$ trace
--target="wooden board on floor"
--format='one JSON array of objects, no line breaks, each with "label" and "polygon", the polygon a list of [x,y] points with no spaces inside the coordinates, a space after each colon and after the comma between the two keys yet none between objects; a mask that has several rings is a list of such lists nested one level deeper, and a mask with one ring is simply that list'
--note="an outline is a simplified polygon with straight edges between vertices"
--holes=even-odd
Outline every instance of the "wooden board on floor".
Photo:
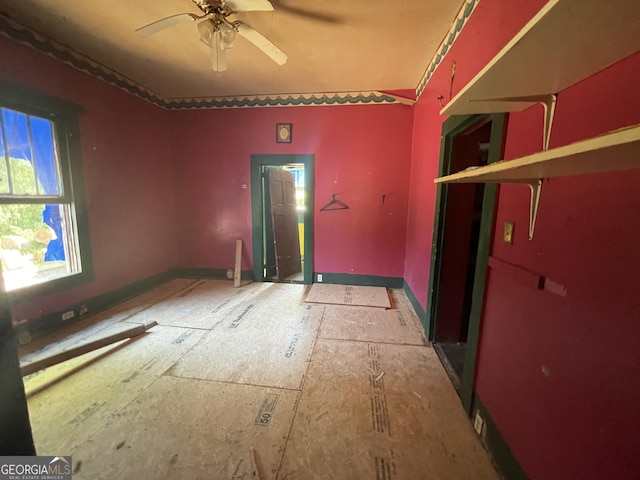
[{"label": "wooden board on floor", "polygon": [[[218,479],[275,480],[277,468],[282,455],[299,393],[294,391],[171,377],[161,377],[128,406],[88,443],[72,452],[74,464],[80,463],[81,469],[73,475],[75,480],[105,478],[130,479]],[[253,475],[255,461],[261,476]]]},{"label": "wooden board on floor", "polygon": [[[29,397],[28,405],[36,448],[39,455],[55,455],[62,451],[69,452],[88,441],[105,423],[153,382],[193,346],[205,332],[195,330],[156,326],[145,334],[127,342],[126,346],[114,347],[108,354],[101,357],[99,351],[69,361],[25,378],[25,388]],[[60,382],[56,382],[57,378],[65,378]],[[84,369],[81,362],[87,362]],[[32,395],[35,389],[40,392]]]},{"label": "wooden board on floor", "polygon": [[398,480],[409,478],[454,478],[458,480],[497,480],[498,476],[463,411],[458,398],[432,348],[426,347],[318,339],[279,474],[281,478],[304,478],[325,479],[346,478]]},{"label": "wooden board on floor", "polygon": [[[20,348],[19,354],[22,361],[33,361],[32,354],[41,358],[53,349],[61,349],[70,348],[85,341],[99,332],[119,322],[128,321],[136,314],[190,287],[196,281],[191,279],[174,279],[142,294],[113,306],[106,310],[90,315],[46,336],[39,338]],[[130,323],[146,323],[142,320],[138,322]]]},{"label": "wooden board on floor", "polygon": [[151,309],[144,310],[132,317],[128,321],[156,321],[161,325],[175,326],[204,329],[211,329],[225,318],[227,314],[244,301],[268,288],[269,284],[261,283],[251,283],[235,289],[233,283],[227,280],[201,280],[191,288],[177,294],[158,303]]},{"label": "wooden board on floor", "polygon": [[93,319],[108,319],[118,321],[129,320],[136,314],[180,293],[192,289],[197,284],[198,280],[178,278],[132,298],[126,300],[104,311],[99,312],[92,316]]},{"label": "wooden board on floor", "polygon": [[369,307],[350,307],[334,305],[326,305],[319,337],[330,339],[338,339],[416,345],[426,345],[426,341],[417,323],[417,319],[410,311],[398,309],[385,309]]},{"label": "wooden board on floor", "polygon": [[389,298],[386,288],[382,287],[356,286],[350,286],[331,284],[313,284],[305,300],[307,303],[316,303],[342,305],[363,306],[385,308],[391,308],[391,304]]},{"label": "wooden board on floor", "polygon": [[237,288],[240,286],[241,282],[242,254],[242,240],[236,240],[235,258],[234,275],[233,281],[234,283],[234,287]]},{"label": "wooden board on floor", "polygon": [[25,376],[36,372],[81,356],[119,342],[134,338],[145,333],[150,328],[158,324],[153,322],[148,325],[136,325],[120,323],[118,331],[108,335],[102,335],[101,337],[91,341],[82,343],[72,348],[61,350],[46,356],[36,361],[21,364],[21,374]]}]

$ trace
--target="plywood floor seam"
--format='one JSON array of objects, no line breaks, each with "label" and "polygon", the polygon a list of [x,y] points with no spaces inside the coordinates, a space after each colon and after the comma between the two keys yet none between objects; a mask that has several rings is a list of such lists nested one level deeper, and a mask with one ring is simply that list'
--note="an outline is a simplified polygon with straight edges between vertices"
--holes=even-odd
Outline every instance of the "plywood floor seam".
[{"label": "plywood floor seam", "polygon": [[[350,342],[371,343],[371,340],[350,339],[342,338],[335,338],[327,336],[321,337],[326,340]],[[395,345],[408,346],[421,346],[428,347],[428,345],[417,345],[413,343],[391,342],[377,341],[374,343],[381,344]]]},{"label": "plywood floor seam", "polygon": [[249,284],[234,290],[231,282],[218,280],[178,281],[164,285],[88,322],[86,330],[70,330],[32,356],[98,335],[117,324],[156,321],[160,324],[136,340],[116,344],[25,378],[36,447],[40,455],[73,455],[74,479],[246,479],[275,480],[339,479],[392,480],[432,478],[463,480],[495,480],[499,479],[461,407],[456,394],[434,352],[427,342],[406,296],[401,290],[385,292],[392,308],[306,303],[307,286],[291,284]]},{"label": "plywood floor seam", "polygon": [[[234,382],[222,380],[206,379],[193,379],[203,382],[208,382],[224,384],[236,385],[240,385],[249,387],[266,388],[272,389],[276,388],[280,390],[285,390],[293,392],[301,392],[300,388],[275,387],[270,385],[258,384],[246,383]],[[169,369],[162,375],[164,376],[176,378],[187,378],[172,374]]]},{"label": "plywood floor seam", "polygon": [[[297,414],[299,404],[299,400],[295,405],[292,420],[287,437],[284,444],[283,448],[283,452],[277,467],[276,474],[276,478],[279,478],[279,473],[287,451],[287,448],[293,427]],[[315,351],[315,347],[317,343],[318,336],[316,336],[313,343],[311,350],[311,356],[309,361],[307,365],[307,369],[303,377],[300,387],[300,392],[302,393],[307,376],[313,360],[313,355]],[[325,309],[322,313],[319,324],[319,330],[322,326],[322,323],[324,318]],[[305,299],[308,292],[308,289],[305,289]]]}]

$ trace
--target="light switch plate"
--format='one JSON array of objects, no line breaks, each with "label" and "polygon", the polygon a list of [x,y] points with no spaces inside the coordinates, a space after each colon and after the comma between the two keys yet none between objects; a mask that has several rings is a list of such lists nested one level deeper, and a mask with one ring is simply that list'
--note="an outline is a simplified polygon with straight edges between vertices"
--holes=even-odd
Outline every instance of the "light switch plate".
[{"label": "light switch plate", "polygon": [[513,221],[505,221],[503,239],[504,243],[511,245],[513,244],[513,239],[515,227],[515,222]]}]

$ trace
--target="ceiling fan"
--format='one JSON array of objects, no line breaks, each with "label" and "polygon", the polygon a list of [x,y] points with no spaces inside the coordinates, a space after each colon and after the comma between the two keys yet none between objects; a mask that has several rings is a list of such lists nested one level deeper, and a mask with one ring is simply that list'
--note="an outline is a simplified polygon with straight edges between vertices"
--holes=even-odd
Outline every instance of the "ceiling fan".
[{"label": "ceiling fan", "polygon": [[179,23],[188,22],[197,22],[197,29],[200,35],[200,40],[210,47],[213,71],[220,72],[227,70],[226,50],[230,48],[238,33],[252,43],[279,65],[285,65],[288,56],[274,44],[259,32],[240,20],[230,21],[227,17],[239,12],[262,11],[274,11],[273,7],[269,0],[192,0],[204,14],[199,16],[192,13],[181,13],[164,18],[137,29],[136,33],[143,37],[147,37]]}]

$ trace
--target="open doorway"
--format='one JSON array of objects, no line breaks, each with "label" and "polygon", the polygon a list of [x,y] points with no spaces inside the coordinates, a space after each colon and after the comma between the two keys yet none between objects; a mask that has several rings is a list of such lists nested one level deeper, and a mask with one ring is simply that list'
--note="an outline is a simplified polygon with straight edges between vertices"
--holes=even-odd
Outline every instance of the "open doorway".
[{"label": "open doorway", "polygon": [[[492,184],[473,183],[469,184],[441,184],[438,188],[429,292],[429,337],[451,380],[461,397],[466,408],[470,408],[475,374],[476,356],[480,330],[480,323],[493,224],[496,193],[496,186]],[[439,175],[445,175],[470,168],[486,165],[501,159],[505,114],[452,117],[443,124],[443,131]]]},{"label": "open doorway", "polygon": [[313,203],[313,155],[252,155],[251,160],[252,190],[253,272],[255,281],[267,281],[310,284],[312,280],[312,269],[313,237],[312,233]]},{"label": "open doorway", "polygon": [[[484,183],[448,184],[444,222],[445,226],[441,255],[441,269],[439,281],[438,304],[434,342],[434,346],[455,386],[460,388],[463,375],[470,314],[483,205]],[[491,127],[490,118],[486,118],[454,137],[451,156],[451,171],[455,172],[487,164]]]}]

